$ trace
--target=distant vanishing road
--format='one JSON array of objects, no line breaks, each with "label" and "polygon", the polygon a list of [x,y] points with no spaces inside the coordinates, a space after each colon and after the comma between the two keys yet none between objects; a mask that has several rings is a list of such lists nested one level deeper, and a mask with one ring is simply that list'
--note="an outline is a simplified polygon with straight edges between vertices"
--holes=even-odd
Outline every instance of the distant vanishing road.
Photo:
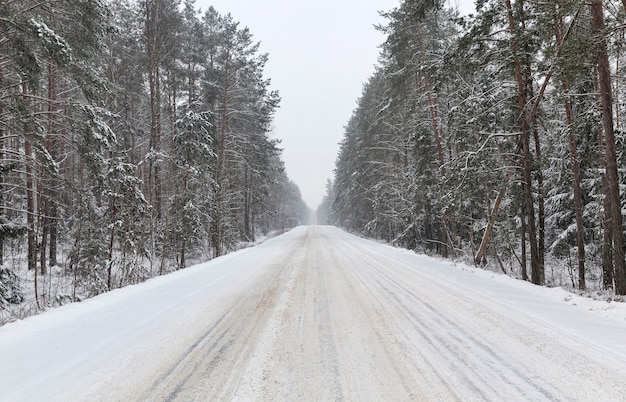
[{"label": "distant vanishing road", "polygon": [[240,400],[265,401],[626,401],[626,322],[606,318],[552,297],[549,290],[457,267],[352,236],[334,227],[304,226],[265,243],[133,288],[124,289],[20,323],[0,327],[0,401],[18,400],[187,401]]}]

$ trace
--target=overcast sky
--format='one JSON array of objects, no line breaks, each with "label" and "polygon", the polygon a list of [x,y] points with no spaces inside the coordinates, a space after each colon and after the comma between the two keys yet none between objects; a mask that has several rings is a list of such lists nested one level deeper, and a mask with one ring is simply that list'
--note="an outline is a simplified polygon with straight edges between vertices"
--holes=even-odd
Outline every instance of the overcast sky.
[{"label": "overcast sky", "polygon": [[[374,28],[374,24],[384,24],[385,20],[379,16],[378,11],[388,11],[398,6],[401,0],[325,0],[309,1],[287,0],[197,0],[196,5],[204,11],[212,4],[220,14],[230,13],[236,21],[249,28],[255,40],[261,43],[261,51],[270,54],[264,75],[272,80],[272,88],[279,91],[282,101],[274,121],[274,136],[282,140],[283,157],[289,177],[299,186],[304,200],[310,208],[316,209],[324,196],[326,180],[333,177],[334,163],[346,125],[361,93],[363,85],[373,73],[379,53],[379,46],[386,38]],[[472,11],[474,0],[449,0],[452,5],[457,5],[464,12]]]}]

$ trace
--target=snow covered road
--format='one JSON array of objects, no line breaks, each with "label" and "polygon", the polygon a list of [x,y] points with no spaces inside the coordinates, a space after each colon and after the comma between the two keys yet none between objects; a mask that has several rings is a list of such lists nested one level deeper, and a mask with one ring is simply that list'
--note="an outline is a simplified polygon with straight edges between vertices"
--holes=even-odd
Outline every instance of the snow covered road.
[{"label": "snow covered road", "polygon": [[279,401],[319,400],[476,401],[626,401],[626,310],[624,304],[588,301],[558,289],[546,289],[469,267],[459,267],[349,235],[334,227],[302,227],[257,246],[133,287],[126,288],[0,328],[0,401],[256,400]]}]

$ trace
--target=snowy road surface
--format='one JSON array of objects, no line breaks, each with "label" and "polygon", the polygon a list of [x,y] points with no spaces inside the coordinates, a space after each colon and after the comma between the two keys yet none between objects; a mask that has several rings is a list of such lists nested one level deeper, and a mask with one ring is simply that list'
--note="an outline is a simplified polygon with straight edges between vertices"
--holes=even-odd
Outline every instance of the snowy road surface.
[{"label": "snowy road surface", "polygon": [[131,401],[196,400],[327,401],[344,400],[445,401],[450,400],[475,401],[626,401],[626,316],[623,303],[590,302],[557,289],[541,288],[469,267],[455,266],[351,236],[335,228],[310,226],[297,229],[262,244],[144,284],[115,291],[78,304],[68,306],[0,328],[0,401]]}]

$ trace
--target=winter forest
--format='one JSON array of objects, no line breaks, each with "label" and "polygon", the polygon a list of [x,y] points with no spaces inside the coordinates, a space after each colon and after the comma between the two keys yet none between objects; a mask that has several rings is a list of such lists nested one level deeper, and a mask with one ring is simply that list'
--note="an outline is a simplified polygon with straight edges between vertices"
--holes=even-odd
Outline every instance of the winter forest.
[{"label": "winter forest", "polygon": [[[268,234],[283,231],[308,221],[308,210],[296,185],[285,175],[279,142],[271,136],[271,120],[280,100],[263,71],[268,55],[260,53],[251,33],[228,15],[222,15],[212,8],[201,13],[190,0],[55,0],[0,0],[0,324],[45,308],[78,300],[179,269],[232,251]],[[25,293],[34,294],[33,303],[23,303]]]},{"label": "winter forest", "polygon": [[626,104],[626,1],[555,0],[540,2],[524,0],[476,0],[476,14],[462,18],[439,0],[406,0],[386,15],[388,23],[378,28],[386,34],[377,71],[364,86],[363,93],[347,125],[337,161],[334,180],[330,181],[317,219],[408,248],[474,263],[538,284],[591,291],[626,294],[623,214],[625,203],[624,187]]},{"label": "winter forest", "polygon": [[[213,8],[201,12],[192,0],[0,0],[0,325],[40,311],[129,285],[225,254],[309,221],[309,213],[298,188],[286,175],[279,142],[272,133],[272,119],[281,99],[263,72],[268,59],[249,30]],[[397,8],[383,13],[386,23],[376,27],[386,35],[377,66],[345,127],[333,179],[328,181],[326,195],[317,212],[317,221],[423,253],[468,262],[540,285],[559,286],[609,298],[626,294],[626,263],[624,234],[626,139],[626,0],[555,0],[541,3],[527,0],[476,0],[476,14],[462,17],[443,0],[401,0]]]}]

